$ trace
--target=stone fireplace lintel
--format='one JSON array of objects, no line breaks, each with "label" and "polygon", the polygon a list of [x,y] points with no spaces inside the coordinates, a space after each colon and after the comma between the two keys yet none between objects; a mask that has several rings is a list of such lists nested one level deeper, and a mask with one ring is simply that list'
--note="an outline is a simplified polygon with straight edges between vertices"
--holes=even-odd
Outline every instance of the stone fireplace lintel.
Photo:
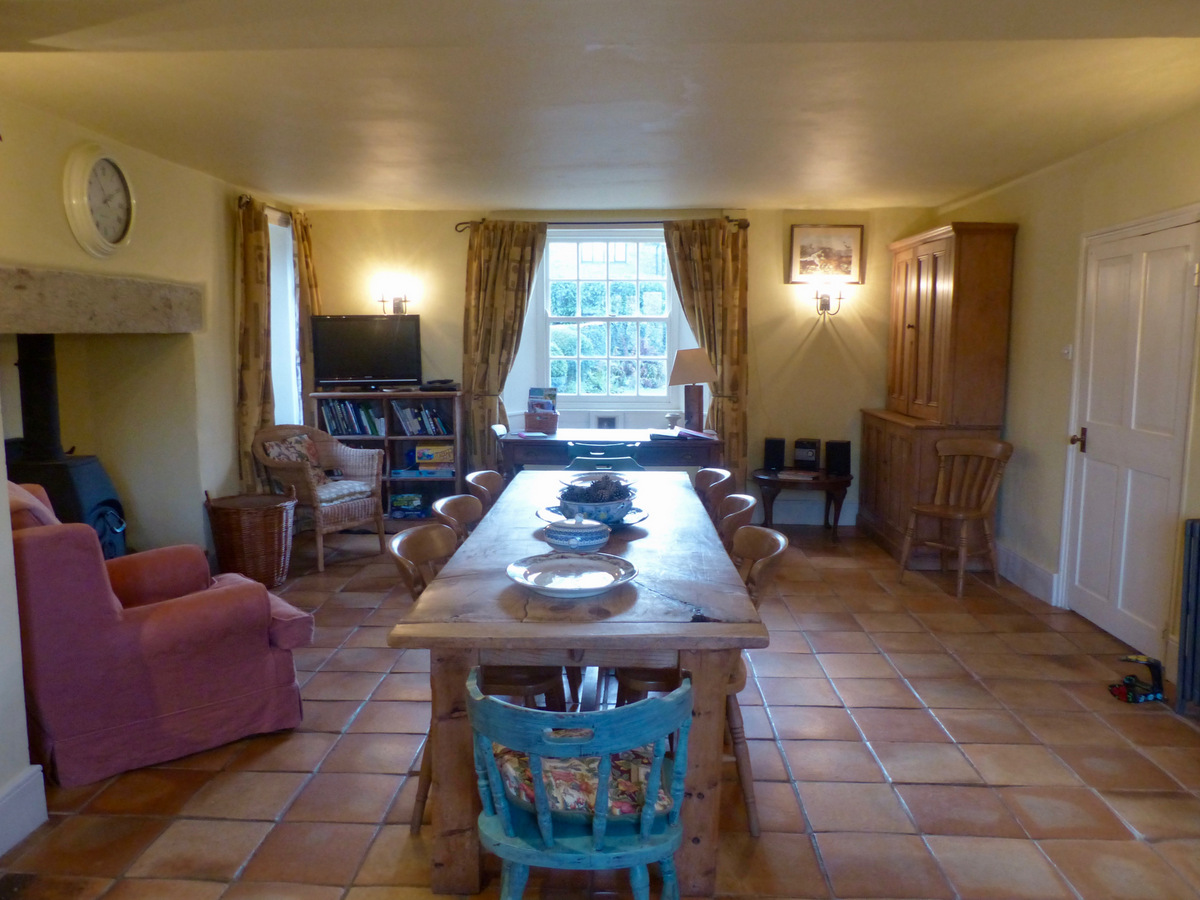
[{"label": "stone fireplace lintel", "polygon": [[203,328],[203,290],[200,286],[143,278],[0,266],[0,334],[156,334],[197,332]]}]

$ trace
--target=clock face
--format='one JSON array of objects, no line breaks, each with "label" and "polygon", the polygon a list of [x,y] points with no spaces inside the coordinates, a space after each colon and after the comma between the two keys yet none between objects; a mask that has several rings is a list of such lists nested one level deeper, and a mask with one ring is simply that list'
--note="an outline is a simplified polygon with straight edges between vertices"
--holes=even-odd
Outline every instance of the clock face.
[{"label": "clock face", "polygon": [[118,244],[127,234],[132,219],[132,203],[131,192],[122,171],[109,158],[101,157],[92,166],[87,183],[87,203],[92,221],[100,235],[111,244]]}]

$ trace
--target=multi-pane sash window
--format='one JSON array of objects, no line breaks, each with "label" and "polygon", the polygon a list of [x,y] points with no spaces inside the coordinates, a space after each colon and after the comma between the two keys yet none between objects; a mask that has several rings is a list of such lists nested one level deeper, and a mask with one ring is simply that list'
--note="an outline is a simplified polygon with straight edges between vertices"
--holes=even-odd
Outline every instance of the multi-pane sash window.
[{"label": "multi-pane sash window", "polygon": [[667,398],[669,366],[674,347],[671,318],[677,311],[661,228],[594,231],[549,231],[546,255],[547,287],[546,295],[549,383],[557,389],[559,401],[620,401],[657,400],[660,405]]}]

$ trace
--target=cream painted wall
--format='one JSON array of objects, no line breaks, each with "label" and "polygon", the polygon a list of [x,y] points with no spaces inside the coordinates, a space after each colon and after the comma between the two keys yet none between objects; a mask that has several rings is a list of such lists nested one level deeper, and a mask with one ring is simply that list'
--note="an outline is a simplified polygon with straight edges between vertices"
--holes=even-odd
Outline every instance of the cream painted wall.
[{"label": "cream painted wall", "polygon": [[[853,473],[859,471],[861,409],[882,406],[885,399],[886,344],[891,266],[888,243],[923,228],[927,211],[750,210],[748,216],[750,223],[749,333],[750,385],[749,422],[749,457],[751,470],[762,465],[765,437],[784,438],[786,458],[790,460],[794,439],[851,440]],[[815,310],[814,287],[785,283],[792,225],[864,224],[864,283],[845,286],[839,314],[822,319]],[[776,504],[777,521],[821,522],[824,500],[813,492],[784,492]],[[849,491],[843,523],[852,525],[857,496],[857,483]]]},{"label": "cream painted wall", "polygon": [[313,211],[308,213],[312,228],[313,251],[324,315],[377,314],[382,309],[373,291],[373,281],[379,273],[394,273],[409,283],[410,312],[421,316],[423,378],[461,380],[463,309],[468,234],[454,231],[457,222],[480,218],[481,214],[473,211],[429,212],[393,211]]},{"label": "cream painted wall", "polygon": [[[201,284],[205,294],[204,329],[192,335],[71,336],[58,340],[63,445],[99,455],[121,494],[129,519],[130,545],[142,548],[180,542],[207,542],[202,499],[206,488],[216,496],[237,489],[234,443],[234,340],[232,294],[233,190],[222,183],[0,98],[3,139],[0,155],[0,264],[146,277]],[[62,204],[61,179],[67,152],[85,140],[100,142],[118,154],[133,183],[138,204],[135,237],[126,249],[106,261],[91,257],[77,245],[68,228]],[[0,787],[7,786],[29,768],[9,525],[0,526]],[[20,435],[19,398],[15,368],[15,338],[0,337],[0,414],[6,438]]]},{"label": "cream painted wall", "polygon": [[[10,521],[0,517],[0,798],[4,795],[6,787],[24,773],[32,771],[30,767],[25,710],[19,623],[15,595],[15,575]],[[0,828],[0,854],[8,849]],[[5,458],[0,448],[0,459]]]},{"label": "cream painted wall", "polygon": [[[237,489],[233,407],[235,342],[232,296],[233,188],[208,177],[0,98],[0,119],[4,124],[0,168],[0,263],[169,280],[203,285],[205,301],[203,330],[191,335],[70,336],[57,341],[63,443],[81,454],[98,454],[121,495],[128,516],[130,545],[141,548],[180,542],[206,543],[207,525],[203,504],[205,488],[216,496]],[[61,179],[67,153],[84,140],[100,143],[120,158],[131,180],[137,201],[135,231],[130,245],[109,259],[96,259],[81,249],[68,228],[62,204]],[[5,400],[5,437],[20,435],[15,370],[0,367],[0,396]],[[0,359],[12,359],[14,340],[8,337]]]},{"label": "cream painted wall", "polygon": [[[999,538],[1018,554],[1054,573],[1059,569],[1074,364],[1061,356],[1063,347],[1074,342],[1079,296],[1082,236],[1200,201],[1200,108],[1144,131],[1116,140],[1014,184],[942,213],[945,219],[992,219],[1018,222],[1006,437],[1017,447],[1002,490]],[[1193,444],[1189,451],[1184,516],[1200,516],[1200,457]],[[1200,409],[1192,408],[1193,429]]]}]

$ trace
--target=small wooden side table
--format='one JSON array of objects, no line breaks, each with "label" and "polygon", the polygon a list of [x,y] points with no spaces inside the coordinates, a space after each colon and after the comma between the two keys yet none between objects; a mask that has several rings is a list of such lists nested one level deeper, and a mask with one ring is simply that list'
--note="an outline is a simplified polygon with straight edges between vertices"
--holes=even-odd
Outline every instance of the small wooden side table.
[{"label": "small wooden side table", "polygon": [[[759,488],[763,499],[764,524],[769,528],[772,524],[774,501],[782,490],[819,490],[825,492],[824,527],[832,529],[832,540],[838,541],[837,530],[842,506],[849,486],[853,480],[853,476],[832,476],[821,470],[815,472],[786,468],[778,470],[758,469],[752,473],[752,478]],[[830,525],[830,509],[832,505],[833,519]]]}]

